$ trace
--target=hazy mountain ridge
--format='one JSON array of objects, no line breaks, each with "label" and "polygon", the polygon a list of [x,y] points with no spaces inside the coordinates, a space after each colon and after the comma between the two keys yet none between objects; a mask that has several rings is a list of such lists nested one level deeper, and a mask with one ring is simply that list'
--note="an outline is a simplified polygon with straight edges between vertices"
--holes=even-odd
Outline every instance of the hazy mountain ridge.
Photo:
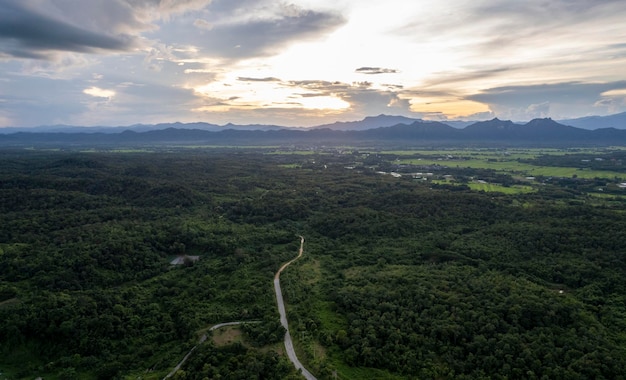
[{"label": "hazy mountain ridge", "polygon": [[[462,129],[455,128],[440,122],[419,120],[409,124],[397,124],[392,126],[359,130],[334,130],[329,128],[248,130],[234,129],[222,129],[218,131],[171,127],[140,132],[131,130],[126,130],[120,133],[102,133],[21,132],[0,135],[0,146],[119,146],[162,145],[196,145],[200,144],[213,145],[301,144],[306,145],[366,144],[370,146],[383,145],[446,145],[461,144],[486,145],[490,144],[559,146],[572,145],[608,145],[626,144],[626,131],[612,128],[589,130],[563,125],[551,119],[535,119],[523,125],[497,119],[475,123]],[[189,124],[178,124],[185,127]]]},{"label": "hazy mountain ridge", "polygon": [[[203,122],[184,123],[180,122],[151,124],[138,124],[127,126],[94,126],[90,127],[80,126],[61,125],[30,127],[8,127],[0,128],[0,134],[8,134],[20,132],[39,133],[120,133],[126,130],[131,130],[137,132],[145,132],[155,130],[162,130],[170,128],[183,129],[194,129],[206,131],[217,132],[228,130],[259,131],[279,130],[283,129],[304,131],[315,129],[326,129],[338,131],[359,131],[399,125],[410,125],[416,123],[433,123],[438,121],[434,121],[398,116],[381,114],[377,116],[369,116],[357,121],[338,122],[314,126],[309,128],[266,124],[254,124],[242,125],[230,123],[222,125]],[[626,112],[607,116],[595,116],[564,120],[557,120],[558,123],[568,126],[591,130],[606,128],[626,129]],[[501,127],[505,129],[513,128],[514,125],[524,125],[524,123],[515,123],[509,120],[502,121],[496,118],[488,121],[463,121],[455,120],[438,122],[457,129],[466,129],[470,126],[476,134],[478,129],[483,129],[490,125],[500,123]]]},{"label": "hazy mountain ridge", "polygon": [[591,116],[573,119],[559,120],[560,123],[574,127],[593,130],[598,129],[612,128],[619,129],[626,129],[626,111],[621,113],[605,116]]},{"label": "hazy mountain ridge", "polygon": [[136,132],[145,132],[155,130],[161,130],[170,128],[185,129],[195,129],[214,132],[217,132],[229,129],[246,130],[275,130],[293,127],[283,127],[285,126],[256,124],[250,125],[238,125],[230,123],[224,125],[220,125],[202,122],[187,123],[177,122],[172,123],[144,124],[138,124],[127,126],[94,126],[90,127],[80,126],[61,125],[30,127],[8,127],[0,128],[0,134],[5,134],[21,132],[44,133],[99,133],[114,134],[129,130]]}]

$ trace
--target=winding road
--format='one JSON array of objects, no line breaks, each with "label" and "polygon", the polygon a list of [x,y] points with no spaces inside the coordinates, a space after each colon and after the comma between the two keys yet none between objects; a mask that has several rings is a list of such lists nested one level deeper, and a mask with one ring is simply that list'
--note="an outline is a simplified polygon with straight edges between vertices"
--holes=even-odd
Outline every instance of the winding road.
[{"label": "winding road", "polygon": [[282,265],[280,269],[277,272],[274,278],[274,285],[278,308],[280,316],[280,320],[282,325],[286,330],[284,339],[285,349],[290,360],[298,370],[301,370],[302,375],[308,380],[317,380],[302,364],[298,359],[295,352],[289,330],[283,298],[280,283],[280,275],[283,270],[292,263],[301,257],[303,254],[304,237],[300,236],[301,242],[298,256],[290,261]]},{"label": "winding road", "polygon": [[[280,275],[283,270],[292,263],[297,260],[303,255],[304,237],[300,235],[301,243],[297,257],[282,265],[275,275],[274,280],[274,286],[281,324],[286,331],[284,341],[285,348],[288,358],[307,380],[317,380],[302,364],[298,359],[296,355],[288,327],[288,323],[280,284]],[[197,345],[192,348],[170,373],[167,374],[162,380],[166,380],[172,377],[188,359],[198,346],[207,340],[207,334],[204,334],[200,339]],[[216,324],[208,329],[211,331],[226,326],[239,325],[243,323],[258,323],[258,321],[247,322],[239,321]]]}]

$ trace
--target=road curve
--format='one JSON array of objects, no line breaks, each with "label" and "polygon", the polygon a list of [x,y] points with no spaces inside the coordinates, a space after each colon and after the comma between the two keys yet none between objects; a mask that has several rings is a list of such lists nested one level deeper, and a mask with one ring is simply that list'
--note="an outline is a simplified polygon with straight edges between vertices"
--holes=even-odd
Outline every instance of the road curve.
[{"label": "road curve", "polygon": [[301,242],[300,249],[297,257],[282,265],[280,269],[277,272],[274,278],[274,285],[278,308],[280,316],[280,320],[282,325],[286,331],[284,340],[285,348],[287,355],[290,360],[298,370],[301,370],[302,375],[308,380],[317,380],[302,364],[298,359],[295,352],[289,330],[283,298],[280,283],[280,274],[285,268],[302,256],[303,252],[304,237],[300,236]]},{"label": "road curve", "polygon": [[[194,346],[176,366],[173,370],[162,379],[165,380],[173,376],[187,360],[200,344],[201,344],[207,340],[207,334],[203,334],[198,343],[198,344]],[[208,331],[212,331],[226,326],[239,325],[243,323],[259,323],[256,321],[245,322],[241,321],[236,321],[234,322],[229,322],[217,324],[210,327]]]}]

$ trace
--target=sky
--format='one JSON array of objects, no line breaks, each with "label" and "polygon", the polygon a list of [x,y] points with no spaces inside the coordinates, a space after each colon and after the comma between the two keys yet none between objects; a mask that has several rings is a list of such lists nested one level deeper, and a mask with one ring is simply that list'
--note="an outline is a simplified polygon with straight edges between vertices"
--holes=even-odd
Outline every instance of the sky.
[{"label": "sky", "polygon": [[496,117],[506,120],[523,121],[546,116],[557,120],[594,115],[608,115],[626,111],[626,0],[303,0],[281,1],[251,0],[0,0],[0,126],[24,127],[46,125],[114,126],[174,122],[194,122],[310,126],[383,114],[435,120],[484,120]]}]

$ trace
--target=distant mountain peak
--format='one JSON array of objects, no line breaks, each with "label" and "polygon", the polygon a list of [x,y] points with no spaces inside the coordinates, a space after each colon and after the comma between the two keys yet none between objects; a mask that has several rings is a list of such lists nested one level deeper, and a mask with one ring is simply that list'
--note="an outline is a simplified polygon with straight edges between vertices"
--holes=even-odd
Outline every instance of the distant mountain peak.
[{"label": "distant mountain peak", "polygon": [[555,121],[551,118],[537,118],[532,120],[525,124],[526,129],[527,128],[549,128],[568,129],[573,128],[559,123]]},{"label": "distant mountain peak", "polygon": [[408,125],[421,120],[407,117],[382,114],[375,116],[368,116],[359,121],[337,122],[330,124],[321,125],[313,128],[316,129],[322,129],[341,130],[345,131],[352,130],[363,130],[394,126],[400,124]]},{"label": "distant mountain peak", "polygon": [[500,120],[497,117],[487,121],[477,122],[466,127],[467,132],[472,132],[489,133],[501,131],[506,131],[515,129],[520,126],[509,120]]}]

